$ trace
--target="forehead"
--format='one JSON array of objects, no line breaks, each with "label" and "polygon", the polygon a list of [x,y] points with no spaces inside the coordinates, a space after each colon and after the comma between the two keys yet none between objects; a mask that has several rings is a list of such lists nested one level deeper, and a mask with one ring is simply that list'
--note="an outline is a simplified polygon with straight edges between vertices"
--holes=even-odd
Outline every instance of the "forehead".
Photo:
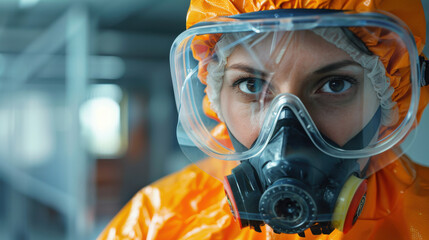
[{"label": "forehead", "polygon": [[319,66],[327,62],[333,62],[341,60],[353,60],[348,54],[341,49],[330,43],[320,36],[311,31],[305,31],[281,32],[258,34],[237,45],[228,57],[227,66],[238,63],[245,63],[257,68],[261,68],[273,70],[276,66],[286,64],[296,66]]}]

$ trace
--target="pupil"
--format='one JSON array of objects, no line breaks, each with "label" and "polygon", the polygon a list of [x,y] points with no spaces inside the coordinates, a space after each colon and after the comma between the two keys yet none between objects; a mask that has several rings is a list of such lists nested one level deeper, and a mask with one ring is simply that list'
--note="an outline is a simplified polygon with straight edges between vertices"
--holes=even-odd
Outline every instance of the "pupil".
[{"label": "pupil", "polygon": [[338,92],[342,90],[344,87],[344,81],[340,80],[332,80],[334,81],[330,81],[329,84],[330,89],[334,92]]},{"label": "pupil", "polygon": [[247,85],[246,85],[249,91],[252,92],[258,92],[259,90],[258,84],[257,81],[253,80],[249,80],[247,83]]}]

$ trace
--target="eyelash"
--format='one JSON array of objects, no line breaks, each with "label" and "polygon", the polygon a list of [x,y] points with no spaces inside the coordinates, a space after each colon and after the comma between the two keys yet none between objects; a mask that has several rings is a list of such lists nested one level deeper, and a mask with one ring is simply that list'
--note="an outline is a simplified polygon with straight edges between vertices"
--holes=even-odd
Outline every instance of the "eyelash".
[{"label": "eyelash", "polygon": [[[341,80],[346,81],[351,84],[351,87],[356,86],[359,84],[359,81],[353,77],[352,76],[342,75],[332,75],[334,76],[329,76],[321,79],[320,82],[321,83],[317,85],[318,87],[316,93],[320,91],[325,85],[331,81],[336,80]],[[337,96],[344,94],[345,93],[329,93],[325,92],[324,94],[327,94]]]},{"label": "eyelash", "polygon": [[264,79],[256,77],[250,76],[241,76],[243,77],[238,77],[232,84],[232,88],[234,89],[241,94],[245,95],[246,96],[254,96],[258,94],[256,92],[255,94],[247,93],[245,92],[240,89],[240,84],[241,84],[247,81],[252,80],[256,80],[262,82],[263,86],[264,87],[267,83]]}]

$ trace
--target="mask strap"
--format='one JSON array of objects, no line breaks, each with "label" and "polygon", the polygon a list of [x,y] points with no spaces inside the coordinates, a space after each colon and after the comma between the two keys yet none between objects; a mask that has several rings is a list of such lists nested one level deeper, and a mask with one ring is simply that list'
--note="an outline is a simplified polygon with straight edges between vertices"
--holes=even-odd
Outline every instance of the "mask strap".
[{"label": "mask strap", "polygon": [[426,60],[424,56],[419,56],[419,59],[421,71],[420,87],[428,86],[429,84],[429,67],[428,69],[429,60]]}]

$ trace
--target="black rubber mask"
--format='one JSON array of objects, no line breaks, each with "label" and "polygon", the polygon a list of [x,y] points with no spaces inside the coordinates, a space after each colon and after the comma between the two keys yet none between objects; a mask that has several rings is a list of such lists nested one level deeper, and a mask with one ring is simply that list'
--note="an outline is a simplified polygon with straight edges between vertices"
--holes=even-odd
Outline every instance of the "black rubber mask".
[{"label": "black rubber mask", "polygon": [[[292,111],[288,108],[284,108],[278,120],[272,138],[262,153],[256,157],[246,160],[232,170],[232,174],[225,177],[224,186],[231,208],[241,227],[249,226],[260,232],[260,225],[268,224],[277,233],[299,233],[300,236],[304,236],[304,230],[311,228],[313,234],[329,234],[336,228],[344,232],[348,231],[356,221],[363,207],[366,191],[366,180],[361,179],[362,171],[356,159],[340,159],[325,154],[315,147]],[[368,145],[375,134],[380,120],[380,109],[363,130],[342,147],[354,148]],[[245,148],[237,140],[232,137],[234,148]],[[336,144],[324,137],[331,144]]]}]

